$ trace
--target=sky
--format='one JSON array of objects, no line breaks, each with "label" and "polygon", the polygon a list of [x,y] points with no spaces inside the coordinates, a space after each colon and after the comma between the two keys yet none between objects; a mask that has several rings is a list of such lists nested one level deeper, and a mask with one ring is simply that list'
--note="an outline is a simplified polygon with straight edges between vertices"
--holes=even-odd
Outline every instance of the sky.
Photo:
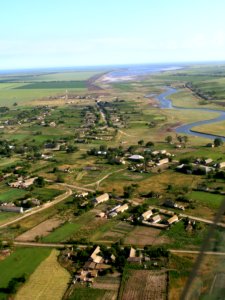
[{"label": "sky", "polygon": [[79,66],[89,66],[122,64],[191,62],[200,61],[225,61],[225,23],[224,19],[225,7],[225,0],[80,0],[8,0],[2,2],[0,8],[1,13],[0,20],[0,70],[31,68]]}]

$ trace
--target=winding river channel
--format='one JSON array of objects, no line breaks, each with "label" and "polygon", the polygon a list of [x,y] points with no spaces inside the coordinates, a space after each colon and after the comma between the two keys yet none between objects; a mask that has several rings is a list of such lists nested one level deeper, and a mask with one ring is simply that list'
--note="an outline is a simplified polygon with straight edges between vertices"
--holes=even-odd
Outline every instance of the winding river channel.
[{"label": "winding river channel", "polygon": [[[177,93],[177,90],[173,88],[168,88],[165,92],[157,96],[157,100],[158,100],[160,104],[160,108],[165,109],[185,110],[189,110],[190,112],[196,110],[204,112],[210,112],[220,114],[216,118],[199,121],[194,122],[187,124],[181,125],[174,130],[178,133],[183,134],[188,134],[194,136],[206,138],[210,139],[221,138],[224,142],[225,140],[225,128],[224,131],[224,136],[205,133],[201,133],[194,130],[193,127],[208,124],[217,123],[215,122],[225,121],[225,111],[213,109],[203,108],[186,108],[174,106],[173,107],[172,102],[169,98],[169,96],[175,93]],[[147,98],[151,95],[146,95]]]}]

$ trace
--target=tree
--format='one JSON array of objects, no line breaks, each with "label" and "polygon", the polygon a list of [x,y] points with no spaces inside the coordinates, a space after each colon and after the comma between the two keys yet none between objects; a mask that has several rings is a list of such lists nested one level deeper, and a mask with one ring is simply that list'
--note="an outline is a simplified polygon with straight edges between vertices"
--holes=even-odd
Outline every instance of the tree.
[{"label": "tree", "polygon": [[167,143],[171,143],[173,138],[171,137],[173,136],[167,136],[165,139],[165,140]]},{"label": "tree", "polygon": [[44,187],[45,185],[45,181],[43,177],[39,176],[39,177],[35,179],[34,184],[35,186],[40,187]]},{"label": "tree", "polygon": [[186,144],[188,141],[188,136],[183,136],[182,138],[184,143]]},{"label": "tree", "polygon": [[67,149],[66,150],[67,153],[72,153],[78,150],[78,148],[77,147],[72,145],[68,145]]},{"label": "tree", "polygon": [[143,139],[138,141],[138,145],[143,146],[144,144],[144,140]]},{"label": "tree", "polygon": [[215,137],[214,142],[215,147],[219,147],[219,146],[223,145],[223,140],[220,138],[216,138]]},{"label": "tree", "polygon": [[153,147],[154,145],[154,143],[150,141],[146,143],[146,147]]}]

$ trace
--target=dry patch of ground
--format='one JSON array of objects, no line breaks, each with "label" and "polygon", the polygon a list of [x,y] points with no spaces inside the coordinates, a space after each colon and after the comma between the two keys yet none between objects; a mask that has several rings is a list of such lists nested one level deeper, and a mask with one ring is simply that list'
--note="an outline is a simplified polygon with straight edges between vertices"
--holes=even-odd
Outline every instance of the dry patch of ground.
[{"label": "dry patch of ground", "polygon": [[138,300],[142,299],[147,300],[162,300],[167,299],[167,279],[168,275],[165,271],[161,271],[139,270],[130,270],[128,278],[123,289],[122,293],[119,298],[121,300]]},{"label": "dry patch of ground", "polygon": [[15,300],[41,300],[45,299],[52,300],[61,300],[67,288],[70,279],[70,275],[65,269],[61,267],[57,260],[57,257],[59,253],[57,250],[52,250],[50,256],[42,262],[28,280],[26,284],[22,286],[22,287],[16,295]]},{"label": "dry patch of ground", "polygon": [[170,241],[169,238],[160,235],[161,231],[162,230],[154,228],[142,226],[136,226],[134,230],[128,234],[124,241],[125,244],[141,246],[150,245],[160,245],[171,242]]},{"label": "dry patch of ground", "polygon": [[52,219],[47,219],[47,220],[39,224],[31,229],[20,235],[15,239],[18,241],[36,241],[34,240],[38,237],[42,237],[46,236],[54,229],[60,226],[63,222],[64,221],[58,218],[50,218]]}]

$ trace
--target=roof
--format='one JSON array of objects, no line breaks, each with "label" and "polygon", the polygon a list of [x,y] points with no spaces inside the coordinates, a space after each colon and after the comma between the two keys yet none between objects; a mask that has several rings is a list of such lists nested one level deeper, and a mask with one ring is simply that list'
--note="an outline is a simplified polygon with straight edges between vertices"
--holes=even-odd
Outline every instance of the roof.
[{"label": "roof", "polygon": [[101,256],[97,255],[100,251],[101,251],[99,246],[97,246],[94,251],[91,255],[91,260],[92,258],[93,262],[98,263],[102,262],[103,258]]},{"label": "roof", "polygon": [[99,203],[109,200],[109,194],[107,193],[105,193],[95,198],[95,200],[98,204]]},{"label": "roof", "polygon": [[23,213],[23,207],[12,206],[8,205],[3,205],[1,206],[0,207],[0,211],[16,212],[18,212]]},{"label": "roof", "polygon": [[116,209],[116,211],[117,213],[122,212],[128,209],[129,208],[128,204],[125,204],[121,206]]},{"label": "roof", "polygon": [[178,217],[179,216],[175,215],[173,216],[166,221],[170,224],[171,224],[178,221]]},{"label": "roof", "polygon": [[153,213],[152,214],[152,210],[149,210],[147,211],[142,214],[142,216],[144,219],[148,219]]},{"label": "roof", "polygon": [[153,222],[157,222],[161,221],[161,216],[160,215],[156,215],[151,218]]},{"label": "roof", "polygon": [[139,155],[133,155],[129,157],[129,159],[134,160],[142,160],[145,158],[143,156]]},{"label": "roof", "polygon": [[129,256],[130,258],[133,257],[131,258],[136,257],[136,250],[135,249],[131,247]]}]

